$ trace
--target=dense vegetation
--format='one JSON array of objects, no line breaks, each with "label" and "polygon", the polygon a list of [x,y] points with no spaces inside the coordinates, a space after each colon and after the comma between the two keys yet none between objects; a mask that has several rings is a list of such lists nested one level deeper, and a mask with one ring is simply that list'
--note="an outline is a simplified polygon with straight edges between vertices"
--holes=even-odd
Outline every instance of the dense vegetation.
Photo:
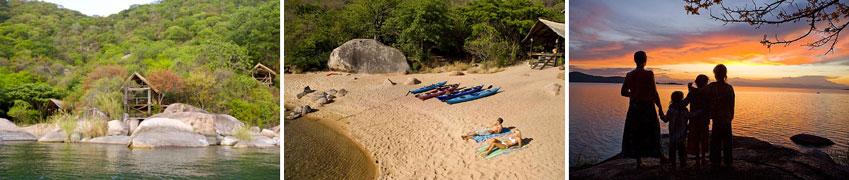
[{"label": "dense vegetation", "polygon": [[279,67],[279,1],[243,0],[165,0],[151,4],[134,6],[127,10],[105,17],[92,17],[48,3],[34,1],[0,0],[0,117],[26,124],[46,121],[44,107],[50,98],[62,99],[70,112],[80,111],[86,107],[93,107],[105,112],[113,119],[118,119],[123,112],[121,87],[126,84],[127,77],[135,72],[143,75],[164,94],[163,104],[179,102],[194,105],[213,112],[230,114],[242,121],[254,125],[277,124],[279,117],[278,84],[270,88],[260,84],[251,77],[250,71],[254,64],[262,63],[271,68]]},{"label": "dense vegetation", "polygon": [[452,0],[339,0],[317,1],[287,0],[285,6],[285,33],[284,37],[287,71],[300,71],[321,70],[326,68],[326,63],[332,50],[347,41],[356,38],[370,38],[400,49],[406,56],[414,71],[434,64],[439,59],[468,59],[500,66],[513,64],[520,55],[521,49],[519,43],[539,17],[560,22],[565,22],[563,11],[565,1],[553,0],[476,0],[472,1]]}]

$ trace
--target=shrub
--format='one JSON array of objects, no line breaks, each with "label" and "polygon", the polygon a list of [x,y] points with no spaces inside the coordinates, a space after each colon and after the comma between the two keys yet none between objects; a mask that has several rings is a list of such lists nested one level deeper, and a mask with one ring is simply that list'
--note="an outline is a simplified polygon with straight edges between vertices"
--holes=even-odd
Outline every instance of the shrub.
[{"label": "shrub", "polygon": [[164,103],[163,99],[170,95],[178,94],[183,91],[185,85],[182,78],[171,70],[164,69],[166,70],[157,70],[150,72],[147,78],[151,85],[152,86],[157,88],[162,94],[160,97],[159,101]]},{"label": "shrub", "polygon": [[124,112],[123,105],[121,99],[123,98],[123,94],[119,92],[109,92],[111,93],[106,93],[95,97],[95,106],[100,110],[104,112],[112,119],[121,119]]},{"label": "shrub", "polygon": [[15,100],[13,106],[9,110],[7,114],[11,117],[16,119],[14,121],[24,124],[34,124],[39,122],[41,118],[40,112],[34,109],[28,102],[20,100]]},{"label": "shrub", "polygon": [[235,137],[241,141],[252,141],[253,139],[252,133],[250,129],[250,126],[247,125],[240,128],[235,131],[234,136]]},{"label": "shrub", "polygon": [[105,136],[107,132],[107,120],[103,119],[88,119],[84,121],[85,127],[82,131],[83,136],[92,138],[95,137]]},{"label": "shrub", "polygon": [[77,119],[80,118],[76,115],[70,114],[71,113],[60,112],[50,117],[50,121],[55,124],[58,127],[65,133],[67,142],[70,142],[70,137],[73,133],[77,126]]},{"label": "shrub", "polygon": [[84,82],[84,86],[87,90],[99,80],[105,78],[124,78],[128,75],[127,71],[124,67],[116,65],[106,65],[108,66],[103,66],[96,68],[92,71],[86,74],[86,78]]}]

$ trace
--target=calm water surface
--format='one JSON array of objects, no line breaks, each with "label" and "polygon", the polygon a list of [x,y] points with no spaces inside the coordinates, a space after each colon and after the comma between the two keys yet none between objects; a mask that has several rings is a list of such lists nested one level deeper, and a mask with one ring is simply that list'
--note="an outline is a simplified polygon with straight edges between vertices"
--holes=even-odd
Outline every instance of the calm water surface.
[{"label": "calm water surface", "polygon": [[304,118],[293,120],[289,120],[285,121],[284,132],[284,147],[285,179],[375,179],[376,171],[376,165],[360,147],[350,139],[316,120]]},{"label": "calm water surface", "polygon": [[133,150],[121,145],[86,144],[45,143],[29,142],[6,142],[0,145],[0,179],[279,179],[280,160],[280,152],[278,148],[255,149],[233,149],[229,147],[214,146],[203,148],[177,148]]},{"label": "calm water surface", "polygon": [[[834,156],[839,152],[849,150],[849,90],[826,90],[782,88],[746,87],[735,86],[736,100],[735,117],[732,123],[734,135],[754,137],[768,142],[803,151],[814,149],[796,145],[788,138],[801,132],[825,137],[835,141],[836,145],[819,149]],[[621,149],[621,142],[628,99],[620,95],[621,84],[589,83],[570,83],[569,122],[570,127],[569,142],[570,164],[574,165],[580,161],[595,163],[617,154]],[[670,96],[673,91],[687,92],[686,85],[657,85],[664,110],[668,108]],[[668,133],[666,124],[661,122],[661,133]]]}]

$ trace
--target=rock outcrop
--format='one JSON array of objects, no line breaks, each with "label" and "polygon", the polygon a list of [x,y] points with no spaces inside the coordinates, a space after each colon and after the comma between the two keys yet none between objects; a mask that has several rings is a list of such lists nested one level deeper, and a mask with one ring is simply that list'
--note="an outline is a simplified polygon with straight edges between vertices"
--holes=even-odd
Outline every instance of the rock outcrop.
[{"label": "rock outcrop", "polygon": [[[205,136],[210,136],[214,137],[220,135],[224,136],[231,135],[233,131],[245,125],[234,117],[224,114],[211,114],[199,112],[178,112],[176,113],[162,113],[151,116],[150,118],[166,118],[178,120],[191,126],[194,132],[201,134]],[[143,123],[148,120],[144,120]]]},{"label": "rock outcrop", "polygon": [[67,138],[67,136],[63,130],[57,127],[53,129],[48,132],[43,136],[38,139],[38,142],[64,142]]},{"label": "rock outcrop", "polygon": [[259,135],[254,135],[252,139],[247,141],[243,140],[238,141],[234,146],[234,148],[264,148],[275,147],[276,143],[273,139],[265,136]]},{"label": "rock outcrop", "polygon": [[201,147],[210,146],[205,136],[195,132],[192,126],[187,124],[180,120],[165,118],[148,118],[140,123],[139,126],[132,134],[129,146],[135,148],[148,148],[171,147]]},{"label": "rock outcrop", "polygon": [[113,120],[107,122],[107,136],[127,136],[129,132],[129,128],[126,124],[119,120]]},{"label": "rock outcrop", "polygon": [[408,85],[416,85],[421,83],[421,81],[415,78],[411,78],[413,77],[409,78],[405,81],[405,83],[403,84]]},{"label": "rock outcrop", "polygon": [[25,131],[10,121],[6,119],[0,118],[0,140],[7,141],[35,141],[37,138],[33,135]]},{"label": "rock outcrop", "polygon": [[333,70],[356,73],[367,73],[371,74],[380,73],[405,73],[409,71],[410,67],[406,60],[405,55],[399,50],[381,43],[372,39],[354,39],[345,43],[333,50],[327,63],[328,67]]},{"label": "rock outcrop", "polygon": [[175,103],[168,105],[168,107],[161,113],[172,113],[187,112],[191,112],[208,113],[210,113],[200,108],[195,107],[187,104],[179,103]]},{"label": "rock outcrop", "polygon": [[87,141],[83,141],[86,142],[90,143],[109,144],[128,145],[130,142],[130,136],[122,135],[118,136],[105,136],[93,138]]},{"label": "rock outcrop", "polygon": [[29,133],[36,137],[36,139],[38,139],[42,137],[57,127],[53,124],[49,123],[39,123],[41,124],[37,124],[25,127],[20,128],[20,129]]},{"label": "rock outcrop", "polygon": [[750,137],[743,137],[735,136],[732,141],[734,142],[733,155],[734,169],[722,168],[716,171],[712,171],[709,165],[698,168],[693,160],[687,161],[690,165],[685,169],[669,170],[671,169],[661,170],[658,158],[643,158],[643,168],[636,169],[635,160],[616,156],[597,164],[586,167],[570,168],[570,179],[577,179],[738,179],[742,178],[749,179],[841,179],[849,177],[849,167],[840,165],[830,159],[797,151],[789,148],[778,146]]},{"label": "rock outcrop", "polygon": [[806,134],[802,133],[804,134],[798,134],[790,137],[791,140],[795,143],[800,145],[809,146],[819,147],[832,145],[835,144],[834,142],[829,139],[822,137],[814,135]]},{"label": "rock outcrop", "polygon": [[240,141],[236,138],[232,136],[225,136],[221,142],[220,141],[220,145],[225,146],[232,146],[239,142]]}]

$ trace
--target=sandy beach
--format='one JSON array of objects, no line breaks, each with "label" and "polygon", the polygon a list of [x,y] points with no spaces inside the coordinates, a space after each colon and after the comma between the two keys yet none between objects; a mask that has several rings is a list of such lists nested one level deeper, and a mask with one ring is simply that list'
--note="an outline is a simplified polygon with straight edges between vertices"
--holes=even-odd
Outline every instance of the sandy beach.
[{"label": "sandy beach", "polygon": [[[446,73],[424,74],[384,74],[380,75],[356,74],[326,75],[331,72],[317,72],[302,74],[285,74],[284,99],[286,107],[301,105],[312,105],[307,98],[297,99],[296,95],[306,86],[319,91],[344,88],[349,92],[346,96],[336,98],[332,103],[317,107],[318,111],[305,115],[309,119],[320,119],[349,137],[364,148],[376,162],[379,179],[561,179],[564,175],[565,91],[562,87],[555,96],[550,89],[551,84],[564,85],[565,81],[557,77],[563,70],[552,68],[541,70],[531,70],[525,64],[509,67],[501,72],[490,74],[468,74],[461,76],[450,76]],[[530,139],[523,149],[488,160],[477,157],[475,150],[482,144],[462,140],[459,136],[470,130],[489,125],[498,117],[504,118],[504,127],[515,127],[521,130],[525,139]],[[459,83],[463,86],[472,86],[480,84],[499,86],[503,91],[490,97],[469,102],[451,105],[432,99],[423,101],[405,93],[411,89],[446,80],[450,83]],[[411,76],[422,81],[420,85],[403,85],[404,81]],[[385,79],[390,79],[399,84],[390,86]],[[302,118],[293,121],[306,120]]]}]

